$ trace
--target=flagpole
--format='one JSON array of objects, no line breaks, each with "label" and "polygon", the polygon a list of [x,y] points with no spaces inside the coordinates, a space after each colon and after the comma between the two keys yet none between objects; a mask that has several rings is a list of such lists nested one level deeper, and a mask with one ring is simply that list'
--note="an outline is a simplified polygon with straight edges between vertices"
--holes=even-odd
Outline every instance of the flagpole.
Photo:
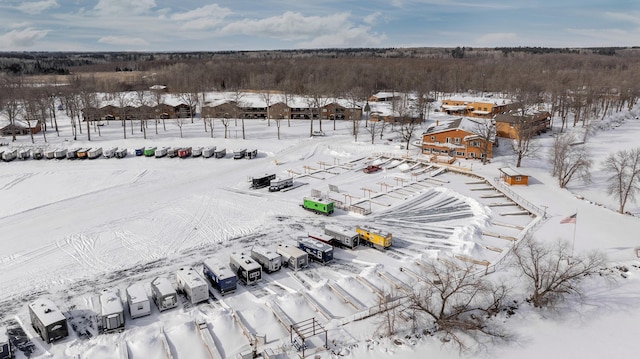
[{"label": "flagpole", "polygon": [[574,254],[575,242],[576,233],[577,221],[577,216],[578,212],[576,208],[575,220],[574,225],[573,235],[572,244],[571,258]]}]

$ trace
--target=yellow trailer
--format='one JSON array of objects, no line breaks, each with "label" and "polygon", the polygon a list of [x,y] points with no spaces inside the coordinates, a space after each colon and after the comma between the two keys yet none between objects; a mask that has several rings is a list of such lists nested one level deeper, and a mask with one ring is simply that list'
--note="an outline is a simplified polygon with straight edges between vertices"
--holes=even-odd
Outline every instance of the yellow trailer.
[{"label": "yellow trailer", "polygon": [[369,245],[379,249],[386,249],[392,245],[392,233],[382,231],[378,229],[366,226],[356,226],[356,232],[360,239],[362,244]]}]

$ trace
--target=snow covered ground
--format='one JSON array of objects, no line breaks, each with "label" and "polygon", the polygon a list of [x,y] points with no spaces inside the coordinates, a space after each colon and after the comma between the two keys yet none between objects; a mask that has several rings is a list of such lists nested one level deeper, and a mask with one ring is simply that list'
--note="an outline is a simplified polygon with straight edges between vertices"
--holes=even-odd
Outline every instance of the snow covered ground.
[{"label": "snow covered ground", "polygon": [[[505,141],[490,164],[460,161],[460,172],[442,172],[428,165],[417,149],[402,150],[390,132],[373,146],[363,128],[358,142],[354,142],[348,123],[323,122],[324,137],[309,137],[308,121],[282,122],[280,141],[274,124],[269,127],[265,121],[246,121],[247,140],[242,140],[240,127],[232,125],[229,139],[223,139],[223,126],[216,124],[213,139],[200,122],[183,125],[184,139],[176,125],[167,120],[167,131],[149,129],[145,141],[138,128],[123,141],[120,123],[109,123],[101,128],[101,136],[92,133],[92,141],[73,141],[67,119],[60,112],[61,138],[49,133],[47,146],[54,148],[91,147],[127,147],[131,153],[124,159],[14,161],[0,164],[0,254],[2,322],[21,323],[34,346],[32,357],[80,358],[192,358],[233,357],[250,352],[256,339],[258,350],[294,357],[287,325],[313,318],[327,330],[330,351],[319,352],[324,358],[336,353],[352,357],[459,357],[458,351],[429,337],[376,338],[379,317],[359,320],[376,307],[382,294],[411,286],[419,261],[437,256],[462,263],[489,263],[490,271],[499,271],[510,246],[528,230],[542,240],[572,239],[574,225],[560,225],[559,220],[578,211],[575,251],[599,249],[607,253],[613,263],[629,267],[628,276],[613,283],[591,280],[584,301],[573,300],[558,312],[540,312],[523,305],[505,323],[518,337],[513,344],[488,348],[486,354],[496,358],[579,356],[589,358],[632,356],[633,329],[640,304],[636,250],[639,218],[615,213],[615,201],[603,192],[605,175],[598,164],[613,150],[636,147],[640,124],[635,111],[613,115],[586,142],[594,158],[593,184],[571,183],[568,190],[561,190],[550,176],[545,155],[553,137],[543,134],[538,158],[526,158],[522,169],[532,177],[529,187],[511,187],[512,198],[497,197],[493,186],[467,173],[473,173],[495,183],[499,168],[514,163]],[[165,276],[175,283],[175,269],[190,265],[200,270],[204,259],[214,258],[226,264],[232,252],[249,252],[253,244],[271,247],[281,243],[295,245],[295,238],[321,232],[326,223],[352,228],[365,223],[393,233],[393,247],[386,252],[370,248],[336,249],[334,262],[294,272],[286,268],[264,276],[262,283],[248,287],[241,285],[235,293],[193,306],[182,297],[179,308],[159,313],[153,304],[151,316],[127,320],[125,332],[98,336],[89,324],[93,315],[92,298],[105,289],[124,288],[135,282],[148,286],[153,277]],[[65,311],[74,327],[68,339],[45,345],[31,328],[26,305],[39,296],[51,299]],[[248,160],[189,158],[150,158],[133,156],[133,148],[152,146],[216,146],[231,151],[238,148],[258,148],[259,158]],[[367,217],[339,210],[329,217],[315,215],[300,208],[301,200],[313,190],[372,212]],[[267,173],[294,177],[295,189],[282,192],[250,189],[249,178]],[[195,321],[207,323],[203,334],[211,337],[215,347],[210,353]],[[545,214],[524,215],[516,202],[533,204],[532,211],[545,210]],[[321,335],[310,340],[308,355],[325,343]],[[370,164],[382,165],[383,171],[365,175],[361,169]],[[14,147],[32,147],[28,136],[10,144]],[[640,214],[637,202],[628,207],[631,213]],[[46,146],[38,134],[35,146]]]}]

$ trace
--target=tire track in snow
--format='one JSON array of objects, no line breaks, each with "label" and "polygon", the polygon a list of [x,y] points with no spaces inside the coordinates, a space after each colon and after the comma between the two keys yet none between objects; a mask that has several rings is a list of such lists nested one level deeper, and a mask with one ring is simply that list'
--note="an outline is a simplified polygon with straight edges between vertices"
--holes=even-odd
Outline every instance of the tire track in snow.
[{"label": "tire track in snow", "polygon": [[75,260],[78,264],[100,271],[108,271],[113,267],[101,258],[96,252],[96,246],[97,238],[80,233],[78,234],[67,236],[64,241],[70,248],[70,250],[66,250],[63,246],[59,247]]},{"label": "tire track in snow", "polygon": [[0,188],[0,190],[9,190],[13,188],[14,186],[35,175],[34,173],[25,173],[10,181]]}]

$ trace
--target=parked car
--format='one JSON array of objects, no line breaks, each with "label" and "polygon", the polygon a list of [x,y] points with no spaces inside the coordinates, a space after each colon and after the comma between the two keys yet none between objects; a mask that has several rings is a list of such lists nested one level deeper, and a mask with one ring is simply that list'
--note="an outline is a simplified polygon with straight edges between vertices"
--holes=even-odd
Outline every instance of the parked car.
[{"label": "parked car", "polygon": [[381,170],[383,169],[379,166],[375,165],[370,165],[365,168],[362,170],[366,173],[373,173]]}]

